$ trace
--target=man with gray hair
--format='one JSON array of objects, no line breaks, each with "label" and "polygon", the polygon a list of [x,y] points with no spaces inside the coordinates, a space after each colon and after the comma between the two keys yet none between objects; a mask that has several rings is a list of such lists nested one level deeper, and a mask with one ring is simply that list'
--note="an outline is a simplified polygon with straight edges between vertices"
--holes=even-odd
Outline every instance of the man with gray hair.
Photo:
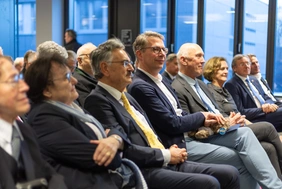
[{"label": "man with gray hair", "polygon": [[233,77],[228,81],[226,82],[225,87],[229,92],[234,100],[238,109],[249,121],[253,122],[266,121],[272,123],[275,127],[278,132],[282,132],[282,108],[267,99],[268,95],[262,96],[257,89],[252,83],[249,78],[251,67],[251,63],[249,57],[246,55],[238,54],[233,57],[232,64],[232,69],[234,73]]},{"label": "man with gray hair", "polygon": [[40,57],[40,54],[51,53],[51,54],[56,52],[57,53],[58,53],[63,57],[67,59],[68,57],[68,55],[66,49],[60,45],[53,41],[46,41],[42,43],[37,47],[37,51]]},{"label": "man with gray hair", "polygon": [[73,75],[77,80],[76,89],[79,95],[78,100],[78,101],[83,108],[84,106],[84,102],[86,98],[90,93],[96,86],[97,85],[97,81],[94,77],[94,73],[92,68],[91,66],[90,59],[91,53],[96,47],[94,44],[90,43],[86,43],[77,50],[77,56],[78,66],[75,70],[73,74]]},{"label": "man with gray hair", "polygon": [[188,155],[185,148],[181,148],[174,144],[165,149],[155,132],[150,122],[145,113],[138,103],[134,100],[130,94],[124,92],[127,85],[132,82],[133,64],[125,50],[124,45],[117,39],[110,39],[93,51],[91,59],[93,69],[95,70],[95,76],[99,81],[96,87],[87,98],[85,102],[85,108],[102,123],[105,129],[118,129],[131,141],[132,145],[124,145],[123,153],[125,157],[135,162],[141,170],[147,183],[149,188],[169,188],[178,189],[183,188],[216,189],[220,188],[224,189],[239,188],[238,172],[234,167],[226,165],[216,165],[202,164],[186,161]]},{"label": "man with gray hair", "polygon": [[22,57],[17,57],[14,61],[14,65],[16,69],[20,72],[22,71],[24,64],[24,58]]}]

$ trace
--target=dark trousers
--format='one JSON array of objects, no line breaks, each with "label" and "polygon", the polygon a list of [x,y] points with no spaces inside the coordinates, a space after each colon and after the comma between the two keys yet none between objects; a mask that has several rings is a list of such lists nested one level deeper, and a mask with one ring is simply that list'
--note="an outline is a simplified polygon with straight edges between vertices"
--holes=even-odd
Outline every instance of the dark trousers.
[{"label": "dark trousers", "polygon": [[177,166],[169,166],[166,168],[157,168],[143,169],[141,170],[148,185],[149,189],[164,189],[162,188],[171,189],[182,189],[186,188],[209,189],[236,189],[240,188],[239,177],[239,173],[235,167],[227,165],[211,164],[197,163],[188,161]]},{"label": "dark trousers", "polygon": [[266,152],[272,164],[276,171],[279,178],[282,179],[281,175],[282,165],[282,144],[280,140],[279,135],[273,125],[267,122],[258,122],[247,126],[252,129],[257,138]]}]

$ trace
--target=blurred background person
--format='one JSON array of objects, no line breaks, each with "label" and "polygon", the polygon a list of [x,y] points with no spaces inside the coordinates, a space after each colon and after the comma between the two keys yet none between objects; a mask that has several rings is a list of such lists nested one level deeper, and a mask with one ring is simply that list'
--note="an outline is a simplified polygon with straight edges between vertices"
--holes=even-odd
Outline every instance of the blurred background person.
[{"label": "blurred background person", "polygon": [[14,65],[16,69],[20,72],[22,71],[24,64],[24,58],[22,57],[17,57],[14,61]]},{"label": "blurred background person", "polygon": [[77,34],[74,30],[70,29],[66,29],[64,36],[65,44],[65,46],[63,46],[67,49],[65,50],[71,50],[75,52],[77,52],[77,50],[83,45],[79,43],[78,43],[77,39],[75,38],[77,38]]},{"label": "blurred background person", "polygon": [[3,51],[2,47],[0,45],[0,55],[3,55],[4,54]]},{"label": "blurred background person", "polygon": [[37,57],[37,52],[36,52],[32,50],[29,50],[25,53],[24,58],[24,65],[22,71],[23,74],[25,74],[25,73],[28,68]]},{"label": "blurred background person", "polygon": [[73,73],[75,69],[77,66],[77,56],[75,52],[71,50],[67,50],[68,57],[67,60],[67,65],[71,71]]},{"label": "blurred background person", "polygon": [[79,95],[78,101],[81,106],[84,107],[84,102],[86,98],[90,93],[95,88],[97,84],[97,80],[94,77],[94,72],[91,66],[91,61],[90,56],[91,58],[91,53],[96,47],[94,44],[90,43],[86,43],[79,48],[77,52],[77,57],[78,65],[73,74],[73,75],[77,80],[76,89]]},{"label": "blurred background person", "polygon": [[172,82],[175,78],[178,73],[179,69],[178,63],[177,60],[177,55],[173,53],[171,54],[169,54],[166,59],[166,68],[164,72],[163,71],[162,76],[164,80],[169,82],[170,85]]}]

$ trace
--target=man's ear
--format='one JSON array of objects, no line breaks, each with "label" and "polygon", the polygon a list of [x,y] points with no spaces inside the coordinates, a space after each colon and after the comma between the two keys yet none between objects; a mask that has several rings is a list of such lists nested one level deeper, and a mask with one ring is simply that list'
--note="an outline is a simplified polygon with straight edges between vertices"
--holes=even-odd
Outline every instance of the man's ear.
[{"label": "man's ear", "polygon": [[109,76],[109,68],[108,70],[109,66],[107,63],[108,62],[102,62],[100,63],[100,67],[101,73],[105,76]]},{"label": "man's ear", "polygon": [[137,59],[141,61],[143,59],[143,55],[141,51],[142,50],[137,50],[135,54]]},{"label": "man's ear", "polygon": [[46,87],[43,91],[43,96],[44,96],[49,99],[52,97],[52,93],[50,92],[48,87]]},{"label": "man's ear", "polygon": [[77,60],[79,67],[82,63],[82,57],[77,57]]}]

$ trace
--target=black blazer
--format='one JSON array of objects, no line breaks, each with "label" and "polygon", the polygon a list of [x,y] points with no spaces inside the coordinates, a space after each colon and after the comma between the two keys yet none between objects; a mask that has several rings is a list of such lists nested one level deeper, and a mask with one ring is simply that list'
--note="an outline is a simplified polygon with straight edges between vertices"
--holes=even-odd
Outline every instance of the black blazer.
[{"label": "black blazer", "polygon": [[[178,116],[172,106],[169,100],[165,95],[154,82],[154,81],[141,71],[137,70],[134,76],[133,81],[128,87],[128,91],[140,105],[143,108],[147,115],[156,132],[163,142],[163,143],[167,148],[176,143],[180,148],[186,148],[186,144],[184,140],[184,136],[183,133],[196,129],[204,124],[205,116],[201,113],[189,114],[183,110],[182,116]],[[176,95],[170,85],[163,81],[164,84],[174,97],[177,103],[178,107],[181,108]]]},{"label": "black blazer", "polygon": [[43,160],[41,156],[39,147],[37,143],[36,138],[32,130],[29,125],[22,123],[18,121],[17,123],[22,134],[24,139],[21,146],[20,161],[24,170],[23,174],[21,176],[17,176],[18,170],[17,164],[14,158],[7,153],[4,149],[0,148],[0,189],[15,189],[15,183],[20,181],[21,182],[29,181],[34,179],[41,178],[46,178],[49,184],[49,189],[65,189],[67,188],[65,184],[62,176],[56,173],[54,169],[45,161]]},{"label": "black blazer", "polygon": [[169,75],[165,70],[162,74],[162,76],[163,80],[169,83],[170,85],[173,81]]},{"label": "black blazer", "polygon": [[[97,145],[89,143],[90,139],[98,139],[90,127],[81,121],[75,116],[49,103],[42,103],[34,106],[28,116],[28,121],[36,133],[43,157],[60,173],[65,176],[65,180],[69,188],[77,189],[78,188],[116,188],[115,184],[111,179],[108,169],[115,169],[121,165],[121,159],[118,153],[116,155],[111,164],[107,167],[97,165],[93,160],[93,155]],[[108,135],[115,134],[121,135],[119,132],[114,129]]]},{"label": "black blazer", "polygon": [[75,87],[76,87],[77,93],[78,91],[79,96],[77,100],[82,107],[84,107],[84,102],[86,98],[90,93],[95,88],[97,84],[97,80],[93,77],[88,74],[79,68],[76,68],[73,74],[73,78],[74,76],[77,80],[78,81]]},{"label": "black blazer", "polygon": [[[164,161],[161,150],[159,149],[150,148],[146,137],[140,128],[134,120],[122,105],[109,93],[104,89],[98,85],[91,93],[87,98],[85,102],[85,108],[102,123],[105,128],[111,129],[115,128],[121,131],[125,136],[129,138],[133,145],[127,146],[124,150],[124,156],[129,159],[135,162],[140,168],[145,167],[161,167]],[[133,106],[148,119],[145,113],[136,101],[127,93],[125,93],[131,105]],[[151,123],[148,121],[149,125]]]}]

